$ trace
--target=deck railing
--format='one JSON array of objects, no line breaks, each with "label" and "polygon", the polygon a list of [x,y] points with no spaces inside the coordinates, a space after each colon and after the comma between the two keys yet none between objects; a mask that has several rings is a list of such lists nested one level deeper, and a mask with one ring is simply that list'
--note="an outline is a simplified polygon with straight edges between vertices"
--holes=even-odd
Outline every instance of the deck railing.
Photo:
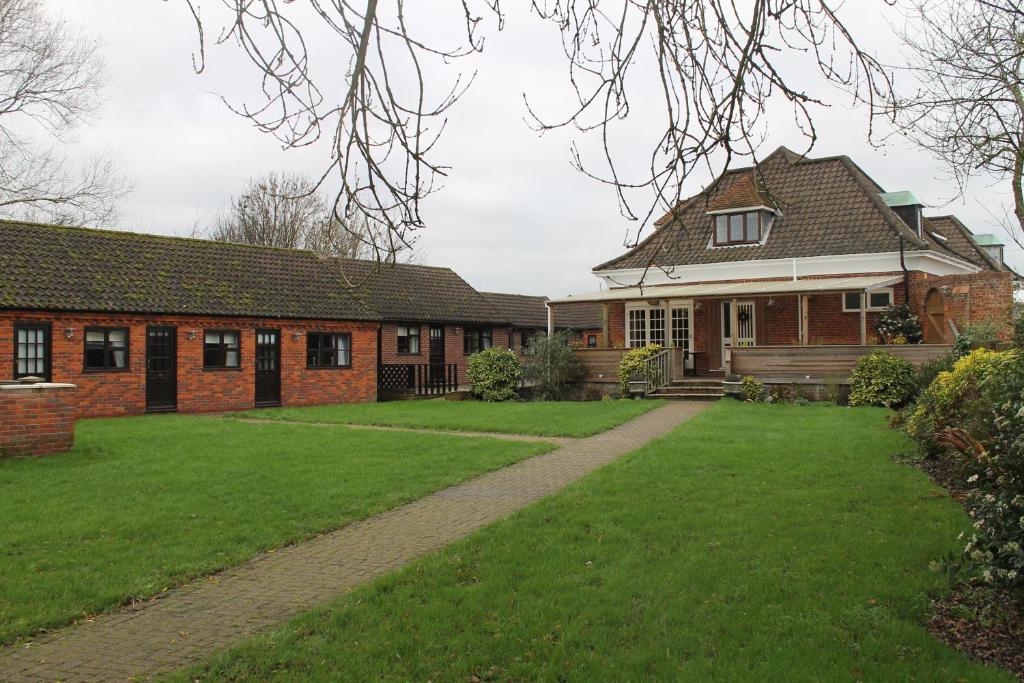
[{"label": "deck railing", "polygon": [[440,396],[458,389],[458,364],[381,364],[378,368],[378,389],[382,391],[412,391],[418,396]]},{"label": "deck railing", "polygon": [[646,382],[646,393],[650,393],[668,385],[672,379],[672,349],[665,349],[644,361],[644,368],[642,372],[642,380]]}]

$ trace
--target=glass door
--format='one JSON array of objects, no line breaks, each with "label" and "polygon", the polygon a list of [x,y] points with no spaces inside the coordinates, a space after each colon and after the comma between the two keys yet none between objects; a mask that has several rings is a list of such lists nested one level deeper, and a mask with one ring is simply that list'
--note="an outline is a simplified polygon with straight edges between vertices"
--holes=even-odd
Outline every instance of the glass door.
[{"label": "glass door", "polygon": [[686,370],[694,370],[694,359],[692,353],[693,348],[692,307],[691,303],[679,304],[672,303],[670,307],[670,339],[672,347],[683,349]]}]

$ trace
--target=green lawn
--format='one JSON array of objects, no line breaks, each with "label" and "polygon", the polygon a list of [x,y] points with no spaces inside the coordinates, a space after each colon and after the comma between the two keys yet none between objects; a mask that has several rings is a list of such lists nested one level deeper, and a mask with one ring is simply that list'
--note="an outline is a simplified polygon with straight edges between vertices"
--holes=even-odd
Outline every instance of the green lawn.
[{"label": "green lawn", "polygon": [[168,586],[242,562],[259,551],[284,545],[398,505],[472,476],[550,449],[549,445],[430,434],[403,434],[290,424],[249,424],[233,420],[188,416],[149,416],[138,418],[81,421],[77,427],[77,447],[68,454],[35,459],[0,460],[0,517],[3,521],[0,543],[0,642],[119,605],[129,599],[152,596]]},{"label": "green lawn", "polygon": [[944,578],[927,567],[950,550],[968,521],[958,505],[914,469],[893,463],[889,457],[907,445],[902,435],[886,428],[887,412],[873,409],[757,405],[722,402],[657,442],[595,473],[563,492],[282,628],[244,644],[190,674],[203,678],[241,680],[791,680],[1010,680],[937,642],[923,628],[929,596],[945,589]]},{"label": "green lawn", "polygon": [[238,417],[249,417],[290,421],[389,426],[445,430],[510,433],[551,436],[583,437],[602,432],[663,404],[658,401],[637,401],[623,400],[584,402],[538,402],[492,403],[477,401],[449,401],[441,399],[425,401],[397,401],[381,403],[332,405],[298,408],[276,408],[238,413]]}]

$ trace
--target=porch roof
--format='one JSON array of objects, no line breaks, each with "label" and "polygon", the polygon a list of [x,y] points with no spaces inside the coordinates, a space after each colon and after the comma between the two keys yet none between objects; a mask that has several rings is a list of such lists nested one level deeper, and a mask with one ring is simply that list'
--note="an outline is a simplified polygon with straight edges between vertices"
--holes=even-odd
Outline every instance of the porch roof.
[{"label": "porch roof", "polygon": [[903,281],[903,276],[882,275],[878,276],[859,276],[767,281],[754,281],[727,283],[711,283],[684,285],[663,285],[647,287],[625,287],[549,300],[548,304],[629,300],[674,299],[705,297],[729,297],[733,296],[814,293],[862,290],[873,290],[894,285]]}]

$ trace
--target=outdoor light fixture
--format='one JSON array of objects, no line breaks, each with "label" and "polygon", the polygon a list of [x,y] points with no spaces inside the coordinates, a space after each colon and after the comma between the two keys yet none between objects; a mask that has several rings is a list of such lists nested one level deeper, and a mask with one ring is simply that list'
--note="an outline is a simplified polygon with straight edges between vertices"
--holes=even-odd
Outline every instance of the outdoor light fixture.
[{"label": "outdoor light fixture", "polygon": [[194,340],[196,337],[196,331],[194,330],[189,330],[186,336],[188,340]]},{"label": "outdoor light fixture", "polygon": [[701,300],[697,300],[695,304],[695,310],[701,310],[703,306],[703,305]]},{"label": "outdoor light fixture", "polygon": [[775,304],[774,299],[773,297],[769,297],[767,304],[769,306],[774,306]]},{"label": "outdoor light fixture", "polygon": [[292,335],[293,341],[298,341],[301,339],[302,333],[299,331],[295,331]]},{"label": "outdoor light fixture", "polygon": [[64,332],[65,336],[67,339],[71,339],[74,337],[75,333],[75,329],[72,327],[67,327],[69,328],[65,328]]}]

